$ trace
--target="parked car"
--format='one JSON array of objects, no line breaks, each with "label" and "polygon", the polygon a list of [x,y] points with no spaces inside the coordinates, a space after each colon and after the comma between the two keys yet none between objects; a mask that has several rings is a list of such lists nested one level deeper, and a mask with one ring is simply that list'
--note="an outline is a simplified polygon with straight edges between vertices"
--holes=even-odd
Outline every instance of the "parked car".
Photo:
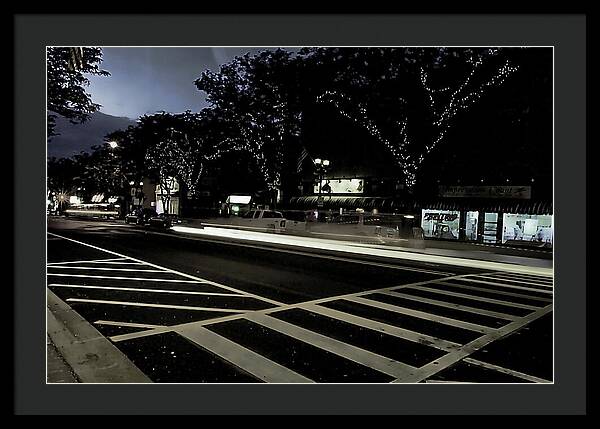
[{"label": "parked car", "polygon": [[158,214],[155,209],[149,208],[144,208],[142,209],[137,209],[128,214],[125,218],[125,222],[128,224],[132,223],[138,225],[144,225],[148,224],[151,218],[158,216]]},{"label": "parked car", "polygon": [[169,228],[177,224],[180,224],[181,222],[177,215],[173,214],[162,213],[150,218],[148,224],[152,227],[164,229]]}]

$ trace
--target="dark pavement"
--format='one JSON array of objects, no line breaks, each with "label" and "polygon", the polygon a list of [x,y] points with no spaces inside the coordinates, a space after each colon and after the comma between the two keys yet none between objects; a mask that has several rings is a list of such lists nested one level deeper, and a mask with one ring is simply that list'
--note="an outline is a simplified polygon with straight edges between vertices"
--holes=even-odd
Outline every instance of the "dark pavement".
[{"label": "dark pavement", "polygon": [[154,382],[190,383],[305,382],[344,383],[431,382],[543,382],[552,381],[552,277],[405,260],[396,260],[313,249],[298,249],[268,244],[244,243],[234,239],[193,237],[149,230],[120,222],[53,218],[48,222],[48,288],[108,339]]}]

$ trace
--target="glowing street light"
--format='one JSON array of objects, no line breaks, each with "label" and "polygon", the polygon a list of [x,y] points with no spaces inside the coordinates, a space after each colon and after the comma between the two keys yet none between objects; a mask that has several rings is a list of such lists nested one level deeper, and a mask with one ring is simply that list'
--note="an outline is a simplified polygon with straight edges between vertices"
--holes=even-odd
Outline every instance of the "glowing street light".
[{"label": "glowing street light", "polygon": [[114,149],[118,147],[118,143],[115,141],[112,141],[108,142],[108,143],[110,147],[110,148]]}]

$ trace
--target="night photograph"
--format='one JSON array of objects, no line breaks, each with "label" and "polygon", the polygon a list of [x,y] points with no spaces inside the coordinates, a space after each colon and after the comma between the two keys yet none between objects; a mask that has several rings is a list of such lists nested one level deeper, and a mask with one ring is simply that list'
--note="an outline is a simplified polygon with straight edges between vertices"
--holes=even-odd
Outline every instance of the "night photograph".
[{"label": "night photograph", "polygon": [[[547,383],[553,381],[552,311],[553,303],[553,256],[552,47],[267,47],[207,48],[47,47],[48,142],[48,305],[58,313],[49,319],[48,382],[271,383]],[[77,355],[87,348],[64,345],[73,332],[60,326],[63,309],[85,326],[81,335],[105,336],[102,352],[119,364],[107,371]],[[59,367],[50,357],[77,357],[75,367]]]},{"label": "night photograph", "polygon": [[594,232],[586,223],[586,132],[585,16],[575,15],[210,15],[75,15],[18,15],[15,19],[15,202],[14,206],[15,312],[15,409],[22,413],[213,414],[377,414],[580,413],[586,383],[587,249]]}]

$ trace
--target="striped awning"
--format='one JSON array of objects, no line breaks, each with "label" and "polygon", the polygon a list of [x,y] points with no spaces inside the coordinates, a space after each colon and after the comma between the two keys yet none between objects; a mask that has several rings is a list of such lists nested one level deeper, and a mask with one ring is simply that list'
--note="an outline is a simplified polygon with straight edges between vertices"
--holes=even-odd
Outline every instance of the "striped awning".
[{"label": "striped awning", "polygon": [[[491,213],[505,213],[546,215],[553,214],[553,206],[551,202],[526,200],[507,200],[473,199],[467,200],[463,198],[457,199],[440,199],[422,200],[394,198],[346,196],[323,196],[323,209],[337,209],[341,208],[352,209],[360,208],[367,209],[375,208],[382,212],[418,212],[422,209],[468,211],[481,211]],[[291,197],[288,205],[290,209],[309,209],[317,207],[318,196]]]}]

